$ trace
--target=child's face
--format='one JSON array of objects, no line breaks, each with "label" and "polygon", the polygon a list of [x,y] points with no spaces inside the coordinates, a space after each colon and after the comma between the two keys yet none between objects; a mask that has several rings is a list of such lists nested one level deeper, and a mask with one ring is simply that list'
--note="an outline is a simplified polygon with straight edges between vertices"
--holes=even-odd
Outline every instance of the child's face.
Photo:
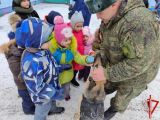
[{"label": "child's face", "polygon": [[83,35],[83,40],[85,45],[86,43],[89,39],[90,38],[86,35]]},{"label": "child's face", "polygon": [[84,41],[88,41],[89,40],[89,36],[85,35],[84,34],[83,39]]},{"label": "child's face", "polygon": [[74,27],[74,30],[78,32],[78,31],[82,30],[83,24],[84,23],[79,22],[81,23],[76,23]]},{"label": "child's face", "polygon": [[28,9],[30,5],[30,4],[29,0],[22,0],[20,6],[21,4],[21,7]]},{"label": "child's face", "polygon": [[68,48],[71,43],[71,38],[67,38],[63,40],[62,39],[61,46],[67,48]]}]

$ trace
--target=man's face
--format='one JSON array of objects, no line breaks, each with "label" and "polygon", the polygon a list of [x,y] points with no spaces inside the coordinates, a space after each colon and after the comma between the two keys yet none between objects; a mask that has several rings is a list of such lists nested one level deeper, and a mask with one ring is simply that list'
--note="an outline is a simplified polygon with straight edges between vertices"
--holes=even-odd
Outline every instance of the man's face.
[{"label": "man's face", "polygon": [[100,19],[104,22],[106,23],[107,22],[112,19],[112,18],[116,16],[119,6],[119,4],[115,3],[114,4],[100,12],[96,13],[98,19]]}]

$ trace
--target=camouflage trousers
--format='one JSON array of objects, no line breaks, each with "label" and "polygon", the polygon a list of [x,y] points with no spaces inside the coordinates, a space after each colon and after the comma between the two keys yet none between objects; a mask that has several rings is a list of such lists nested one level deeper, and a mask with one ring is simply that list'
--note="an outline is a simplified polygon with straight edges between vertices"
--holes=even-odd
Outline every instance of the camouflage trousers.
[{"label": "camouflage trousers", "polygon": [[95,102],[95,101],[93,102],[89,101],[83,96],[81,103],[80,112],[80,119],[78,120],[103,120],[104,118],[104,103],[102,102]]},{"label": "camouflage trousers", "polygon": [[117,85],[113,83],[114,84],[110,83],[106,86],[105,87],[106,94],[109,94],[115,92],[113,91],[117,91],[116,95],[111,99],[111,103],[110,103],[112,107],[113,107],[119,112],[124,112],[127,108],[131,100],[141,94],[141,92],[142,92],[147,88],[147,84],[145,84],[140,86],[132,85],[134,86],[121,85]]}]

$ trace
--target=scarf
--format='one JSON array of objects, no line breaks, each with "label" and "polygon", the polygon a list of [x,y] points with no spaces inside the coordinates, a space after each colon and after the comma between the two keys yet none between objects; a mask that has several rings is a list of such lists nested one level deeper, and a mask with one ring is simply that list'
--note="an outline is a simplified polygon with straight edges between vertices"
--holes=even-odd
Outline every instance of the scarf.
[{"label": "scarf", "polygon": [[53,55],[53,56],[56,60],[56,61],[59,65],[61,60],[62,54],[63,53],[65,53],[66,57],[65,59],[66,63],[71,62],[69,61],[73,60],[74,57],[72,52],[68,49],[62,49],[58,48]]},{"label": "scarf", "polygon": [[28,14],[33,12],[34,11],[32,5],[30,8],[26,9],[27,8],[18,7],[14,7],[15,12],[20,13],[28,13]]}]

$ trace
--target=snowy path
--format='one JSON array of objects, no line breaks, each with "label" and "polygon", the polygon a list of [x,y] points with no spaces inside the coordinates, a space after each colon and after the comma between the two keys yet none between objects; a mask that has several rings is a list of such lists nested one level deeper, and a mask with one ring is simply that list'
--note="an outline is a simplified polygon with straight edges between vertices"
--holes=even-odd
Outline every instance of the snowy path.
[{"label": "snowy path", "polygon": [[[24,115],[21,108],[21,100],[22,99],[18,98],[16,87],[13,81],[13,78],[11,73],[9,70],[7,62],[4,56],[5,55],[0,54],[0,98],[1,96],[0,103],[0,120],[33,120],[33,116],[31,115]],[[118,114],[111,120],[149,120],[148,117],[147,108],[147,104],[146,102],[150,94],[156,100],[160,100],[160,71],[159,73],[154,81],[149,85],[147,90],[143,92],[140,96],[133,100],[132,100],[127,109],[123,114]],[[77,111],[79,103],[79,100],[83,90],[83,85],[84,83],[80,81],[81,86],[82,87],[78,88],[71,87],[71,100],[67,102],[66,101],[62,101],[58,102],[58,104],[65,107],[66,109],[65,113],[61,115],[50,116],[49,115],[48,120],[74,120],[73,117],[75,112]],[[44,17],[49,11],[54,10],[59,11],[64,17],[66,21],[68,21],[67,16],[68,11],[68,7],[67,5],[63,5],[45,4],[44,3],[34,6],[34,7],[37,11],[43,20]],[[2,17],[0,17],[0,44],[1,44],[7,41],[7,33],[10,29],[8,22],[8,16],[11,14],[7,14]],[[93,15],[90,27],[93,33],[97,27],[98,27],[100,22],[96,19],[95,15]],[[160,120],[160,103],[153,114],[152,120]],[[107,96],[105,102],[106,110],[109,106],[109,103],[110,99],[114,94]]]}]

